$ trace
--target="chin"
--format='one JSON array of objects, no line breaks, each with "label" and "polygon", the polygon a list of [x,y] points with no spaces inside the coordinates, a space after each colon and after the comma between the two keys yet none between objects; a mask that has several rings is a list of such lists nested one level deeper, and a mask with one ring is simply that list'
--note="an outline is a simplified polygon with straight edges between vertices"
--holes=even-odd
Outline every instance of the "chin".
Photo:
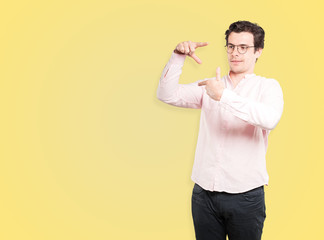
[{"label": "chin", "polygon": [[233,67],[229,70],[232,72],[238,74],[238,73],[242,73],[243,72],[242,69]]}]

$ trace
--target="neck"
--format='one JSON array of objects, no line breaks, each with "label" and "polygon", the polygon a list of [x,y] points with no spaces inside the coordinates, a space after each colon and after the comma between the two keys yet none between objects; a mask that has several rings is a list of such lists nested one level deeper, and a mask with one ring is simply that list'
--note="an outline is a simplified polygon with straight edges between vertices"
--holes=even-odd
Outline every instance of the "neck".
[{"label": "neck", "polygon": [[252,72],[254,71],[242,73],[235,73],[231,71],[230,70],[229,75],[231,79],[235,85],[242,80],[245,76],[245,75],[250,74],[254,73]]}]

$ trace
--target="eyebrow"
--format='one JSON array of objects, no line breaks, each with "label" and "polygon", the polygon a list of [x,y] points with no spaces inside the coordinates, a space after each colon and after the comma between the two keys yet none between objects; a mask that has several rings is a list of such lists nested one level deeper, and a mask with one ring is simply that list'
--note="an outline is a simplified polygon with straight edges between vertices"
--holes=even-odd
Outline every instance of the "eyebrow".
[{"label": "eyebrow", "polygon": [[[247,44],[238,44],[240,45],[235,45],[235,46],[250,46]],[[227,44],[229,45],[233,45],[234,47],[234,45],[235,44],[229,43]]]},{"label": "eyebrow", "polygon": [[227,45],[231,45],[235,46],[233,45],[238,46],[250,46],[247,44],[243,44],[245,43],[237,45],[236,45],[232,43],[228,43]]}]

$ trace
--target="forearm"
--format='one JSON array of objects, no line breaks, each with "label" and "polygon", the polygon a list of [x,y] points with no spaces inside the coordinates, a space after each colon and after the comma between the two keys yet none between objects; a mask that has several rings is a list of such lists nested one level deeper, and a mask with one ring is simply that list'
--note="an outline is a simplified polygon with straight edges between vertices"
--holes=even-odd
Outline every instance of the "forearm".
[{"label": "forearm", "polygon": [[179,84],[180,75],[181,75],[186,55],[177,54],[173,52],[169,61],[166,65],[162,73],[159,83],[157,91],[157,98],[162,101],[168,104],[181,107],[196,108],[201,108],[201,99],[202,91],[197,85],[197,83],[187,84]]},{"label": "forearm", "polygon": [[234,92],[228,89],[224,89],[223,94],[220,100],[221,106],[230,112],[234,115],[245,121],[246,121],[252,125],[258,126],[262,128],[267,130],[271,130],[275,128],[279,121],[282,115],[284,102],[283,103],[282,91],[277,86],[275,90],[264,99],[264,101],[253,101],[247,98],[239,96]]},{"label": "forearm", "polygon": [[176,93],[179,86],[179,79],[182,72],[182,68],[184,64],[185,58],[187,56],[174,53],[173,52],[169,61],[164,68],[160,79],[158,87],[157,94],[158,99],[164,102],[168,103],[174,101],[176,97]]}]

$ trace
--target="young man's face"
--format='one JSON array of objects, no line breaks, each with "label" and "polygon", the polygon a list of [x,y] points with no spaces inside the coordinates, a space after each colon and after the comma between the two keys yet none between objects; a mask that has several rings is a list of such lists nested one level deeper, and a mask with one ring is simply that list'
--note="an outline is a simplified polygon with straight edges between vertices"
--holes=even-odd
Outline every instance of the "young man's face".
[{"label": "young man's face", "polygon": [[[248,48],[245,54],[242,54],[238,52],[238,48],[236,46],[234,50],[232,53],[228,53],[227,52],[230,69],[231,72],[237,74],[248,74],[253,73],[255,64],[257,58],[261,55],[262,49],[255,51],[255,48]],[[254,37],[252,33],[246,32],[242,32],[238,33],[232,32],[228,37],[228,45],[239,45],[254,46]]]}]

